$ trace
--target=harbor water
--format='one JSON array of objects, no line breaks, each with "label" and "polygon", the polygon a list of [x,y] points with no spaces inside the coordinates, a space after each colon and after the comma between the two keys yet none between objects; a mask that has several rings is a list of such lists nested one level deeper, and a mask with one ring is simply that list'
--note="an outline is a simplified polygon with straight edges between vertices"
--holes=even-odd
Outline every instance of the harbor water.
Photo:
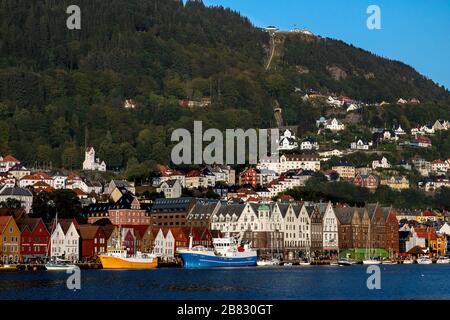
[{"label": "harbor water", "polygon": [[450,265],[439,264],[427,265],[380,265],[381,289],[368,290],[367,279],[372,275],[367,273],[367,266],[361,265],[347,266],[305,266],[255,267],[224,269],[197,269],[163,268],[148,270],[81,270],[81,290],[68,290],[66,283],[70,274],[63,272],[38,271],[34,272],[0,272],[0,299],[139,299],[188,299],[263,299],[282,300],[280,299],[321,300],[339,299],[352,300],[366,299],[373,300],[408,299],[450,299]]}]

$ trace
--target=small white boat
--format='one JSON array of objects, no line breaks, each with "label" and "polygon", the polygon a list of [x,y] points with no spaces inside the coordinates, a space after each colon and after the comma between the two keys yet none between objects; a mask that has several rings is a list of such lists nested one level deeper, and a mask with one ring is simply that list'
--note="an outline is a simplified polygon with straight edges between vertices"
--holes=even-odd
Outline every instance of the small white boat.
[{"label": "small white boat", "polygon": [[417,263],[420,264],[432,264],[432,261],[430,257],[426,256],[422,256],[417,259]]},{"label": "small white boat", "polygon": [[257,266],[276,266],[280,265],[280,261],[278,259],[274,258],[275,259],[266,259],[258,260],[257,262]]},{"label": "small white boat", "polygon": [[65,271],[71,269],[76,268],[76,265],[67,260],[59,259],[58,258],[46,264],[45,265],[45,266],[48,271]]},{"label": "small white boat", "polygon": [[356,262],[353,260],[345,258],[343,258],[338,260],[338,264],[342,266],[347,266],[354,265]]},{"label": "small white boat", "polygon": [[403,259],[403,264],[413,264],[414,261],[411,259],[405,259],[404,261]]},{"label": "small white boat", "polygon": [[300,262],[300,265],[303,266],[307,266],[311,265],[311,262]]},{"label": "small white boat", "polygon": [[448,257],[439,257],[436,262],[436,263],[441,264],[446,264],[450,263],[450,258]]},{"label": "small white boat", "polygon": [[381,264],[386,265],[394,265],[399,263],[397,261],[389,260],[384,260],[386,261],[382,261]]},{"label": "small white boat", "polygon": [[292,266],[293,264],[289,262],[290,263],[284,263],[284,266]]},{"label": "small white boat", "polygon": [[380,260],[372,259],[365,259],[364,261],[363,259],[363,264],[366,265],[376,265],[381,264],[381,261]]},{"label": "small white boat", "polygon": [[337,262],[330,262],[330,266],[339,266],[339,263]]}]

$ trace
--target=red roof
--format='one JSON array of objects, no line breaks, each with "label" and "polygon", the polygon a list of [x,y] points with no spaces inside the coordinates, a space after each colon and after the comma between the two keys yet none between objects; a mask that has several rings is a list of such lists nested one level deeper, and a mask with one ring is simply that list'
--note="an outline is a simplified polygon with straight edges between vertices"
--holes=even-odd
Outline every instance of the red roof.
[{"label": "red roof", "polygon": [[5,162],[20,162],[20,161],[16,159],[16,158],[11,155],[6,155],[3,159],[2,161]]}]

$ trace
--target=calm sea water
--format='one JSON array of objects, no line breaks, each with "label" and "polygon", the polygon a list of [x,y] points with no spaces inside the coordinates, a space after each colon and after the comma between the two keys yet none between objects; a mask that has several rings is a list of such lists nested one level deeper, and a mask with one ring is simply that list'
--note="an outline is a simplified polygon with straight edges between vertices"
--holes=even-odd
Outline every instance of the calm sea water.
[{"label": "calm sea water", "polygon": [[188,270],[184,269],[164,269],[123,271],[107,270],[81,270],[81,290],[73,291],[66,288],[66,281],[69,275],[64,272],[28,272],[0,273],[0,299],[264,299],[318,299],[322,300],[335,299],[450,299],[450,265],[434,265],[381,265],[381,290],[368,290],[366,284],[368,276],[367,267],[362,265],[346,267],[330,266],[298,266],[284,267]]}]

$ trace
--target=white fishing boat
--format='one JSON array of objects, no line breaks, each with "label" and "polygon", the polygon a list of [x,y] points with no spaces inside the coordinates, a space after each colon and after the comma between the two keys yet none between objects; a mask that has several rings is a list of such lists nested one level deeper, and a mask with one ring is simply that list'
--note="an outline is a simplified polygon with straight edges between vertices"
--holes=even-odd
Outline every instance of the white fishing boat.
[{"label": "white fishing boat", "polygon": [[51,271],[65,271],[67,270],[76,268],[76,265],[71,263],[72,262],[67,260],[56,258],[46,264],[45,265],[46,270]]},{"label": "white fishing boat", "polygon": [[284,263],[284,266],[291,266],[294,264],[290,262],[288,263]]},{"label": "white fishing boat", "polygon": [[310,261],[306,261],[304,262],[300,262],[300,265],[303,266],[307,266],[311,265],[311,262]]},{"label": "white fishing boat", "polygon": [[436,263],[441,264],[449,264],[450,262],[450,258],[448,257],[439,257],[436,262]]},{"label": "white fishing boat", "polygon": [[428,256],[422,256],[418,258],[417,261],[418,264],[432,264],[432,261],[430,257]]}]

